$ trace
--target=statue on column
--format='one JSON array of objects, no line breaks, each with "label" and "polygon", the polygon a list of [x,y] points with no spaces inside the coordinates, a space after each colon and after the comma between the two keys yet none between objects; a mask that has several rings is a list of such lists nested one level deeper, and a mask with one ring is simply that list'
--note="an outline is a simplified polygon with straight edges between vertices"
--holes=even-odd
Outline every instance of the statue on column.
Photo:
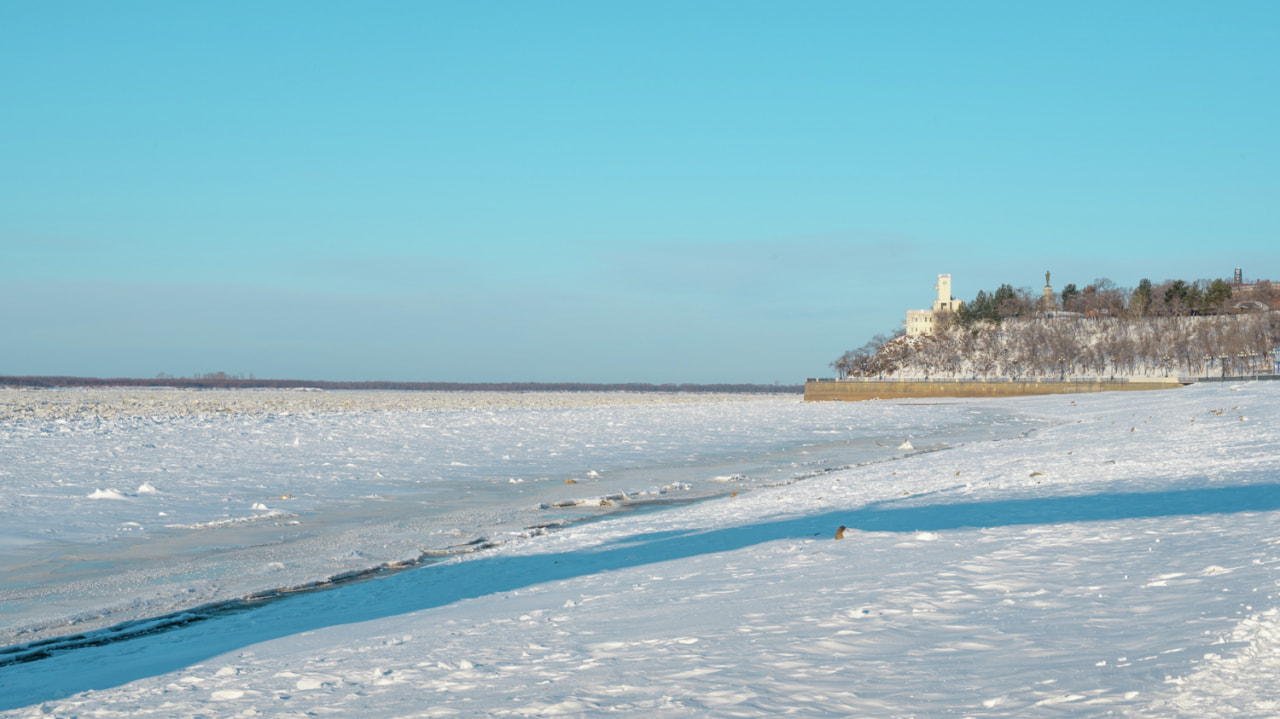
[{"label": "statue on column", "polygon": [[1047,286],[1051,286],[1050,279],[1050,272],[1046,270],[1046,276],[1045,274],[1046,279],[1045,284]]}]

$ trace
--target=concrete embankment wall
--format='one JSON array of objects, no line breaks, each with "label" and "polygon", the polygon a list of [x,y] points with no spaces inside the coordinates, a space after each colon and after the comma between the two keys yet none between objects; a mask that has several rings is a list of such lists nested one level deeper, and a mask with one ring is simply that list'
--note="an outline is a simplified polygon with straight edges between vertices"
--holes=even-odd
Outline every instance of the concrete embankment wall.
[{"label": "concrete embankment wall", "polygon": [[999,397],[1086,393],[1109,391],[1139,391],[1177,388],[1187,384],[1175,379],[1160,379],[1156,378],[1119,381],[1092,380],[1038,381],[929,380],[915,381],[849,380],[806,381],[804,397],[806,401],[858,401],[876,399],[966,397]]}]

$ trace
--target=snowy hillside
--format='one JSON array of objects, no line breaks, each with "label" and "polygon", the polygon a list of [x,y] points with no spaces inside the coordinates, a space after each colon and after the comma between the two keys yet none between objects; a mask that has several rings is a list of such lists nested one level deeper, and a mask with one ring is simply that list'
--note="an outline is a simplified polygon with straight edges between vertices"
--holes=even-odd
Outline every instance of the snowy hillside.
[{"label": "snowy hillside", "polygon": [[1260,314],[1123,318],[1088,318],[1064,315],[1026,319],[1008,318],[998,324],[979,322],[967,327],[952,325],[931,335],[900,337],[874,349],[868,347],[846,354],[832,364],[842,373],[851,376],[898,378],[946,377],[1008,377],[1041,378],[1068,376],[1096,378],[1117,377],[1192,377],[1246,375],[1271,372],[1270,354],[1280,341],[1280,312]]}]

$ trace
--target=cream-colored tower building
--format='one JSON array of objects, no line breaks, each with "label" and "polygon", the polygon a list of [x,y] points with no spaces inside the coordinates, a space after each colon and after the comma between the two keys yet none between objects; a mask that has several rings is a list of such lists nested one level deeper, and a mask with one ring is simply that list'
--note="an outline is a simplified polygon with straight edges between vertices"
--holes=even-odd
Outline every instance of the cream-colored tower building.
[{"label": "cream-colored tower building", "polygon": [[943,312],[955,312],[959,310],[963,303],[951,296],[951,274],[939,274],[935,289],[937,293],[937,298],[934,302],[932,308],[927,310],[908,310],[905,324],[907,336],[930,335],[936,330],[936,317]]}]

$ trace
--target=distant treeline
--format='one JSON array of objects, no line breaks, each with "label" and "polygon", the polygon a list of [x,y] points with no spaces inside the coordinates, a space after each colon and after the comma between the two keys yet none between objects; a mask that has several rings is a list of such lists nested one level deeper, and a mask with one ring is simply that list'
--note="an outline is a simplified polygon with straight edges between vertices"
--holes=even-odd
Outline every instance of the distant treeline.
[{"label": "distant treeline", "polygon": [[249,379],[227,376],[223,372],[193,378],[159,377],[150,379],[128,378],[103,378],[56,376],[0,376],[0,386],[41,388],[106,387],[156,387],[202,389],[244,389],[259,388],[292,389],[410,391],[519,392],[638,392],[803,394],[803,385],[715,384],[666,384],[630,383],[604,384],[567,382],[559,383],[516,382],[494,383],[418,382],[373,381],[355,382],[279,379]]},{"label": "distant treeline", "polygon": [[[1004,283],[993,292],[979,291],[974,299],[963,304],[957,312],[938,317],[940,328],[952,324],[968,327],[983,321],[998,323],[1006,319],[1031,317],[1044,312],[1078,313],[1087,318],[1123,317],[1127,318],[1220,315],[1277,308],[1280,303],[1280,287],[1268,281],[1234,287],[1222,279],[1202,279],[1191,282],[1177,279],[1156,283],[1143,278],[1135,289],[1120,287],[1107,278],[1100,278],[1082,288],[1067,283],[1059,293],[1048,298],[1028,288],[1016,288]],[[1236,307],[1243,301],[1247,307]]]}]

